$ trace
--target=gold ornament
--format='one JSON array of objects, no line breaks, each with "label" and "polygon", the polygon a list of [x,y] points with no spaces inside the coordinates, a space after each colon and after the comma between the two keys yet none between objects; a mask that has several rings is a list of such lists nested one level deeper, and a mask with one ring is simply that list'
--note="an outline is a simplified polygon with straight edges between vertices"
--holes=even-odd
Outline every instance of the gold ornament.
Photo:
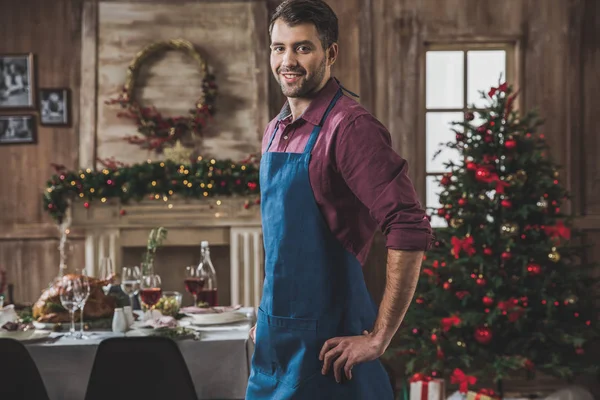
[{"label": "gold ornament", "polygon": [[561,258],[560,254],[555,250],[552,251],[552,252],[548,254],[548,257],[552,262],[557,263]]},{"label": "gold ornament", "polygon": [[553,173],[553,177],[556,178],[560,177],[559,176],[559,172],[558,171],[554,171]]},{"label": "gold ornament", "polygon": [[456,228],[458,228],[463,225],[464,221],[462,218],[452,218],[450,222],[451,227]]},{"label": "gold ornament", "polygon": [[501,226],[501,235],[507,237],[512,236],[516,234],[518,230],[518,225],[515,223],[506,223]]},{"label": "gold ornament", "polygon": [[548,203],[544,197],[542,197],[538,200],[537,205],[537,206],[544,209],[547,208]]},{"label": "gold ornament", "polygon": [[178,140],[173,147],[164,149],[165,158],[172,161],[176,163],[187,164],[189,163],[191,158],[192,150],[182,146],[180,141]]},{"label": "gold ornament", "polygon": [[486,198],[483,194],[478,196],[479,200],[485,200]]},{"label": "gold ornament", "polygon": [[569,304],[574,304],[578,301],[578,297],[574,295],[570,295],[564,300]]},{"label": "gold ornament", "polygon": [[516,173],[516,178],[519,182],[523,184],[526,182],[527,178],[527,173],[523,170],[518,170]]}]

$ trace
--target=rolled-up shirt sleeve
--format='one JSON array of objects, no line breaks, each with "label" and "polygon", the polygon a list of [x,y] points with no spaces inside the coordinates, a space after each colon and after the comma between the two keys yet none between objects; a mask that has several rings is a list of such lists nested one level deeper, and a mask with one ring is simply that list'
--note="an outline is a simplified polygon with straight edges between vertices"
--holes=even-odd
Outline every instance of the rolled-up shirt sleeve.
[{"label": "rolled-up shirt sleeve", "polygon": [[370,214],[386,237],[386,246],[391,249],[404,250],[428,250],[433,237],[429,221],[419,201],[414,186],[408,176],[408,162],[397,154],[391,146],[391,140],[389,132],[379,121],[369,114],[359,116],[342,128],[336,141],[335,155],[337,168],[350,189],[361,202],[370,210]]}]

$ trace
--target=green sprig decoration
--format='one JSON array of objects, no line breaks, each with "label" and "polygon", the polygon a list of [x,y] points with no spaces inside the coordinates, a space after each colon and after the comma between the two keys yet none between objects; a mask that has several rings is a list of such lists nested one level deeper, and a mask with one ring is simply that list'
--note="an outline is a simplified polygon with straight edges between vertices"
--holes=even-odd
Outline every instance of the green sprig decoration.
[{"label": "green sprig decoration", "polygon": [[158,248],[163,242],[167,238],[168,230],[163,227],[159,227],[157,228],[153,228],[150,233],[148,239],[146,252],[144,256],[144,263],[147,265],[151,265],[154,261],[155,255]]},{"label": "green sprig decoration", "polygon": [[63,165],[52,164],[56,172],[47,182],[47,187],[43,195],[44,208],[58,223],[62,223],[71,201],[83,201],[86,208],[91,207],[93,200],[105,202],[111,199],[118,199],[126,205],[131,199],[139,201],[145,198],[160,200],[174,196],[198,199],[217,196],[251,196],[260,194],[258,164],[252,160],[235,163],[230,160],[203,159],[190,164],[180,164],[169,160],[134,164],[130,166],[121,165],[96,171],[90,169],[74,171],[69,171]]}]

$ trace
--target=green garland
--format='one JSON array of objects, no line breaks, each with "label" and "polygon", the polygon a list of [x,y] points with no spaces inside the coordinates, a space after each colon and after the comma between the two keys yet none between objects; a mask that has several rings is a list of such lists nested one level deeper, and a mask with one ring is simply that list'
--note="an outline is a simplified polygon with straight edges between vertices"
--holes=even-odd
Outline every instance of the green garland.
[{"label": "green garland", "polygon": [[191,164],[185,165],[169,161],[150,162],[112,168],[105,168],[98,171],[90,170],[68,171],[64,166],[53,164],[56,172],[47,183],[47,187],[43,196],[44,208],[58,223],[62,223],[71,201],[84,201],[87,209],[95,199],[104,202],[110,199],[118,199],[125,204],[132,200],[140,201],[145,198],[158,199],[175,195],[198,199],[207,197],[239,195],[248,196],[260,194],[258,165],[250,162],[235,163],[230,160],[200,160]]}]

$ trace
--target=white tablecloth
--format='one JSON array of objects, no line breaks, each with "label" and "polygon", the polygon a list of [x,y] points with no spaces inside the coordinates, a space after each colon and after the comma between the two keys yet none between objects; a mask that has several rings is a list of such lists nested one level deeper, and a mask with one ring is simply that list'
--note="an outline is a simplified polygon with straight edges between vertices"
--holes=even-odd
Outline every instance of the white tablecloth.
[{"label": "white tablecloth", "polygon": [[[250,362],[254,347],[247,334],[254,321],[250,319],[236,324],[206,327],[202,332],[200,340],[184,339],[177,342],[186,362],[196,389],[199,399],[244,399],[250,368]],[[37,365],[51,400],[83,400],[98,344],[105,338],[124,335],[105,331],[92,331],[90,340],[77,340],[63,337],[58,333],[53,333],[47,341],[25,344],[28,350]],[[251,308],[240,310],[244,312],[253,312]],[[132,360],[132,368],[136,361]]]}]

